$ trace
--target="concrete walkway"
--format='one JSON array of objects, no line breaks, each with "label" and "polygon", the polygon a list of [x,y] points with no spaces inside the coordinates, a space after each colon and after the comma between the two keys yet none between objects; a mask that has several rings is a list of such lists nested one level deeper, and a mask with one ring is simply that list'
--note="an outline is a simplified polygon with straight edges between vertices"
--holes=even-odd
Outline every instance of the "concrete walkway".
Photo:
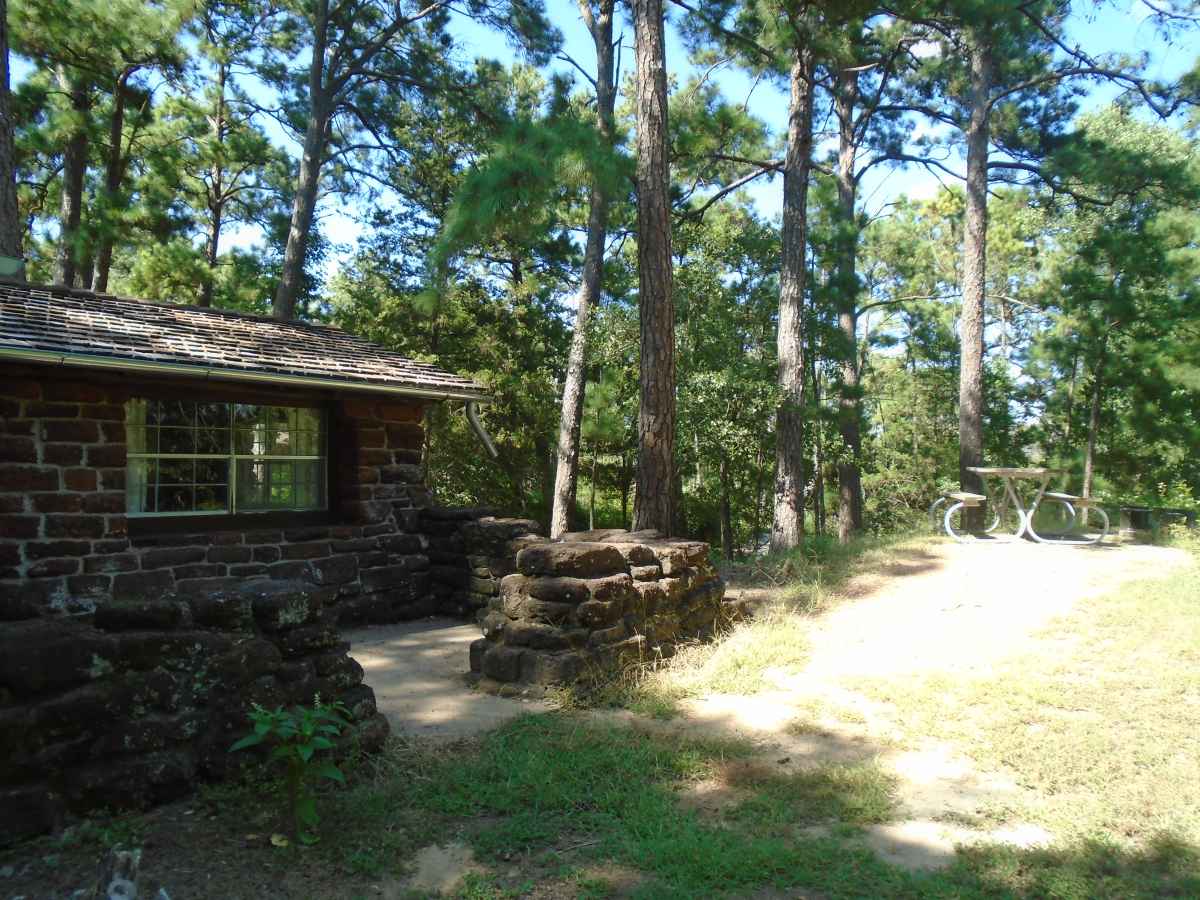
[{"label": "concrete walkway", "polygon": [[409,623],[363,628],[343,632],[343,639],[351,641],[351,655],[365,668],[365,682],[374,689],[379,710],[387,716],[395,733],[447,741],[470,737],[496,727],[520,715],[546,709],[540,701],[505,699],[472,690],[463,682],[469,670],[469,644],[480,636],[479,628],[449,619],[427,619]]}]

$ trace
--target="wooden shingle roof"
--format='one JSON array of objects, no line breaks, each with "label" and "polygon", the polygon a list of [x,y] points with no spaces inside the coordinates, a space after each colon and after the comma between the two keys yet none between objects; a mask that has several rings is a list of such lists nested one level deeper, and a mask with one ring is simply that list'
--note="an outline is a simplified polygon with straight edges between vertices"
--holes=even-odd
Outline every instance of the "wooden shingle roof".
[{"label": "wooden shingle roof", "polygon": [[0,359],[91,367],[194,375],[207,378],[374,391],[442,399],[486,400],[486,389],[474,381],[409,358],[333,327],[204,308],[137,300],[64,287],[27,284],[0,280]]}]

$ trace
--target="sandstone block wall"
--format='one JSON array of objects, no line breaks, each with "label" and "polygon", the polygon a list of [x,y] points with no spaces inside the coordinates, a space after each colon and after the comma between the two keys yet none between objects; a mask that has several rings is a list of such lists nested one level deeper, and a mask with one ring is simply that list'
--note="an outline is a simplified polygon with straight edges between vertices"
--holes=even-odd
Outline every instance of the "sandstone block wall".
[{"label": "sandstone block wall", "polygon": [[[246,728],[246,713],[254,701],[267,706],[341,698],[354,711],[357,736],[370,745],[386,735],[386,721],[375,714],[374,695],[338,634],[339,623],[397,621],[433,613],[426,538],[418,532],[420,508],[430,503],[421,472],[422,405],[343,395],[330,399],[330,516],[333,524],[267,527],[248,516],[181,534],[165,519],[133,536],[125,510],[125,401],[146,387],[135,379],[66,377],[58,370],[0,365],[0,844],[53,827],[68,813],[101,807],[143,806],[185,793],[197,780],[220,777],[232,762],[226,749]],[[212,392],[218,387],[180,382],[180,388]]]},{"label": "sandstone block wall", "polygon": [[515,555],[515,571],[501,578],[498,593],[490,598],[480,620],[484,636],[471,647],[471,666],[484,689],[505,693],[527,686],[562,685],[627,662],[669,657],[680,641],[704,637],[741,614],[739,605],[724,602],[724,585],[710,561],[706,543],[662,538],[655,532],[598,531],[569,534],[560,542],[526,539]]},{"label": "sandstone block wall", "polygon": [[261,579],[177,599],[152,598],[100,605],[92,617],[36,618],[0,626],[0,845],[57,827],[67,814],[99,808],[139,808],[184,795],[200,780],[221,778],[229,768],[249,762],[249,754],[230,755],[229,746],[247,730],[247,714],[253,702],[268,707],[339,699],[352,710],[353,727],[344,738],[370,749],[383,743],[388,723],[376,710],[373,690],[362,683],[363,671],[339,639],[335,612],[338,587]]},{"label": "sandstone block wall", "polygon": [[158,519],[163,531],[152,536],[132,536],[125,512],[125,400],[140,393],[136,380],[110,383],[65,379],[59,373],[0,366],[0,543],[0,622],[59,614],[88,614],[107,604],[181,597],[261,579],[301,580],[322,587],[335,587],[338,618],[345,622],[394,622],[432,613],[425,537],[418,532],[419,510],[431,502],[420,469],[423,406],[351,396],[335,398],[329,426],[331,525],[273,528],[255,525],[252,516],[238,516],[239,524],[183,534],[167,530],[179,520]]},{"label": "sandstone block wall", "polygon": [[419,530],[427,537],[430,562],[430,587],[438,612],[453,617],[473,619],[499,592],[501,578],[515,571],[515,554],[528,543],[545,541],[537,532],[539,525],[535,520],[515,518],[497,518],[487,508],[452,508],[430,507],[421,511]]}]

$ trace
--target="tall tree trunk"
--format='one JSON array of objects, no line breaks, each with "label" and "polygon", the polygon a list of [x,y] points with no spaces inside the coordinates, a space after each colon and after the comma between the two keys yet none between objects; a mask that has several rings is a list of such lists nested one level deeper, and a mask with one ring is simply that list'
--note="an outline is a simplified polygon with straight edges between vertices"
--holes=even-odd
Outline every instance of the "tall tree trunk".
[{"label": "tall tree trunk", "polygon": [[[0,0],[0,256],[18,259],[22,258],[22,231],[20,225],[16,187],[14,129],[10,106],[10,87],[7,12],[7,0]],[[22,268],[16,277],[24,277]]]},{"label": "tall tree trunk", "polygon": [[626,455],[622,452],[620,494],[621,492],[621,527],[624,528],[631,525],[629,514],[629,499],[632,476],[631,468]]},{"label": "tall tree trunk", "polygon": [[857,319],[858,286],[856,270],[858,235],[856,212],[857,181],[854,173],[857,147],[854,116],[858,95],[858,72],[844,69],[838,76],[835,100],[835,106],[839,127],[839,145],[836,175],[838,206],[836,276],[837,288],[835,292],[839,329],[843,346],[838,387],[838,421],[845,454],[837,466],[839,491],[838,534],[840,544],[848,544],[852,534],[863,530],[861,473],[860,469],[861,429],[860,373],[858,362]]},{"label": "tall tree trunk", "polygon": [[729,463],[727,453],[721,452],[719,473],[720,489],[720,533],[723,559],[732,560],[734,542],[733,538],[729,476]]},{"label": "tall tree trunk", "polygon": [[[1094,461],[1100,423],[1104,377],[1107,358],[1108,337],[1107,328],[1101,338],[1096,360],[1093,371],[1093,380],[1091,396],[1081,496],[1088,499],[1092,496],[1094,481]],[[1085,506],[1080,512],[1081,525],[1087,526],[1088,521],[1088,510]]]},{"label": "tall tree trunk", "polygon": [[294,319],[296,305],[303,280],[309,234],[312,227],[319,190],[321,167],[326,144],[327,115],[322,111],[318,113],[314,103],[314,110],[307,127],[280,280],[273,302],[273,314],[275,318],[286,320]]},{"label": "tall tree trunk", "polygon": [[593,445],[593,452],[590,473],[588,518],[588,530],[595,530],[595,506],[598,451],[597,447]]},{"label": "tall tree trunk", "polygon": [[325,59],[328,37],[328,0],[317,0],[314,15],[314,36],[309,75],[309,113],[280,280],[273,302],[274,318],[289,320],[294,318],[306,262],[309,233],[312,227],[319,190],[321,173],[328,136],[328,124],[333,111],[333,98],[325,83]]},{"label": "tall tree trunk", "polygon": [[784,171],[780,295],[777,344],[778,374],[781,402],[776,419],[776,472],[771,547],[772,551],[785,551],[799,546],[803,539],[804,515],[804,416],[805,412],[804,299],[806,281],[807,199],[812,152],[813,84],[814,60],[812,51],[807,46],[798,50],[791,68],[788,131]]},{"label": "tall tree trunk", "polygon": [[87,143],[86,116],[90,105],[87,89],[73,83],[65,68],[60,65],[57,74],[59,85],[71,97],[72,119],[71,132],[64,148],[62,193],[60,209],[60,232],[57,250],[56,271],[56,283],[68,286],[75,285],[78,273],[77,260],[84,177],[87,161]]},{"label": "tall tree trunk", "polygon": [[758,553],[762,523],[765,491],[766,457],[765,449],[760,442],[756,449],[755,468],[756,474],[755,479],[754,508],[752,513],[751,534],[751,553],[755,555]]},{"label": "tall tree trunk", "polygon": [[[571,529],[575,506],[582,420],[586,386],[587,329],[592,308],[599,300],[603,277],[603,260],[607,229],[608,198],[600,183],[593,183],[589,196],[588,228],[581,284],[576,296],[577,314],[563,387],[550,535],[553,540]],[[591,0],[580,0],[579,7],[594,41],[597,58],[597,124],[606,141],[612,142],[616,90],[614,80],[614,47],[612,38],[613,0],[600,0],[598,11],[593,15]]]},{"label": "tall tree trunk", "polygon": [[1063,456],[1070,452],[1073,424],[1074,407],[1077,384],[1079,356],[1078,347],[1072,353],[1070,376],[1068,385],[1066,405],[1066,419],[1063,443]]},{"label": "tall tree trunk", "polygon": [[88,235],[78,262],[76,280],[79,286],[90,288],[93,281],[95,269],[95,260],[90,239],[93,235]]},{"label": "tall tree trunk", "polygon": [[[978,31],[972,37],[970,47],[970,118],[966,133],[967,159],[965,230],[963,256],[962,310],[960,320],[959,434],[960,448],[960,483],[964,491],[983,493],[982,478],[966,469],[983,463],[984,328],[987,228],[987,169],[989,145],[989,114],[988,105],[992,73],[990,37]],[[982,522],[982,508],[968,510],[968,528],[979,528]]]},{"label": "tall tree trunk", "polygon": [[109,145],[105,171],[105,183],[102,198],[102,214],[99,218],[100,231],[94,271],[90,284],[93,291],[103,292],[107,290],[114,245],[113,218],[117,204],[117,195],[124,177],[123,131],[127,97],[126,84],[131,71],[125,70],[118,79],[114,88],[113,109],[110,121]]},{"label": "tall tree trunk", "polygon": [[819,536],[824,535],[826,522],[825,511],[825,495],[823,444],[823,429],[819,419],[822,399],[821,388],[816,362],[815,343],[810,336],[809,346],[810,374],[813,396],[814,420],[817,426],[812,432],[813,496],[812,495],[814,533]]},{"label": "tall tree trunk", "polygon": [[656,529],[666,536],[676,521],[674,455],[676,418],[675,397],[674,320],[667,144],[667,94],[662,0],[632,0],[636,45],[637,158],[636,162],[640,329],[641,341],[640,366],[639,447],[633,529]]},{"label": "tall tree trunk", "polygon": [[[209,204],[210,220],[206,243],[206,262],[209,274],[202,288],[199,302],[202,307],[211,307],[214,294],[214,284],[219,255],[219,246],[223,223],[223,214],[226,203],[223,161],[223,153],[217,152],[210,167]],[[228,63],[220,62],[217,67],[216,78],[216,107],[212,120],[212,133],[214,144],[218,147],[223,147],[226,130],[226,100],[225,96],[228,73]]]}]

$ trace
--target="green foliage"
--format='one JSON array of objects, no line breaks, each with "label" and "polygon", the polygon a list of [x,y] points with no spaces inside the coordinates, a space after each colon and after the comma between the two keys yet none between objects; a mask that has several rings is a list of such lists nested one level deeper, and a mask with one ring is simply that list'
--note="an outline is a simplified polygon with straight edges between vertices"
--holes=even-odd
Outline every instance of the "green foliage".
[{"label": "green foliage", "polygon": [[290,709],[279,707],[272,711],[255,704],[249,715],[254,729],[230,747],[230,753],[263,745],[269,746],[268,763],[282,763],[284,770],[287,810],[290,817],[291,837],[304,843],[316,843],[319,818],[313,787],[318,780],[325,779],[345,784],[345,777],[341,769],[327,757],[336,748],[335,740],[348,725],[349,710],[339,702],[324,704],[318,697],[312,708],[296,705]]}]

